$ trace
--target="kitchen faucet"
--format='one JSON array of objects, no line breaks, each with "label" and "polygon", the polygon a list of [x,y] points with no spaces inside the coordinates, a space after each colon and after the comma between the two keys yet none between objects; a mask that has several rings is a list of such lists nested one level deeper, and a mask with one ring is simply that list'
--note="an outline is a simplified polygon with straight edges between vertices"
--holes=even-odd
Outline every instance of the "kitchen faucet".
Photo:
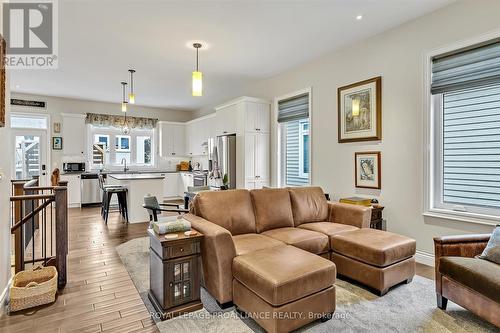
[{"label": "kitchen faucet", "polygon": [[126,172],[130,169],[127,168],[127,162],[126,158],[122,158],[121,162],[122,166],[124,163],[124,172]]}]

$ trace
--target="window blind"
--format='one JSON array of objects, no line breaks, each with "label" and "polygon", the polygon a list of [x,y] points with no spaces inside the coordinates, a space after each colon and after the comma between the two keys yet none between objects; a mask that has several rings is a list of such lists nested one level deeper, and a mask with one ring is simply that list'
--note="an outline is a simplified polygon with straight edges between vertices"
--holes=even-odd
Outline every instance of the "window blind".
[{"label": "window blind", "polygon": [[309,94],[307,93],[289,99],[283,100],[278,102],[278,122],[280,123],[309,118]]},{"label": "window blind", "polygon": [[500,40],[487,44],[449,54],[439,56],[432,58],[432,73],[431,94],[438,94],[487,85],[492,84],[500,83]]},{"label": "window blind", "polygon": [[456,92],[443,94],[443,188],[443,201],[453,204],[482,206],[496,208],[500,208],[500,84]]}]

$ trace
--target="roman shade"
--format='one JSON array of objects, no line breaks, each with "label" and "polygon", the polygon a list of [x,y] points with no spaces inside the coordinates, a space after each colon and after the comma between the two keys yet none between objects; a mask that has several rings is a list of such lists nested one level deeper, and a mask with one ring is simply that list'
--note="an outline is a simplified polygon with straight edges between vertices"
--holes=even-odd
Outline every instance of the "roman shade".
[{"label": "roman shade", "polygon": [[280,123],[309,118],[309,94],[305,93],[288,99],[282,100],[278,102],[278,123]]},{"label": "roman shade", "polygon": [[500,40],[493,41],[458,51],[437,56],[432,59],[432,73],[431,94],[438,94],[477,87],[491,84],[500,83]]}]

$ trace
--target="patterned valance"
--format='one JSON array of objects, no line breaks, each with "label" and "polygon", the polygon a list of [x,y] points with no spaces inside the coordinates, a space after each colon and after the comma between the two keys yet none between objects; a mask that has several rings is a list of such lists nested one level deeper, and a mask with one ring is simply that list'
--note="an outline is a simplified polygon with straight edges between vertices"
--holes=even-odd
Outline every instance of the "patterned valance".
[{"label": "patterned valance", "polygon": [[[109,127],[111,126],[120,128],[124,126],[125,122],[125,115],[110,115],[104,114],[86,113],[86,123],[90,124],[94,126]],[[155,128],[157,123],[158,119],[147,118],[141,117],[135,117],[127,116],[126,121],[129,128],[134,129],[151,129]]]}]

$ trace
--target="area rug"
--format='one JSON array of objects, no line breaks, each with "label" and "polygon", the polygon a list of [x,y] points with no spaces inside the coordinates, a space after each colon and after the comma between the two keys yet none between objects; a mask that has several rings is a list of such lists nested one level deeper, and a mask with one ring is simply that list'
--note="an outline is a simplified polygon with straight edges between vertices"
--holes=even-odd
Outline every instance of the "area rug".
[{"label": "area rug", "polygon": [[[416,275],[412,283],[400,285],[392,289],[384,297],[379,297],[358,285],[338,279],[336,283],[337,299],[336,311],[332,319],[324,323],[316,321],[296,331],[298,332],[436,332],[454,333],[459,332],[498,332],[497,328],[466,310],[449,301],[447,311],[440,310],[436,306],[434,281]],[[219,307],[214,299],[202,287],[201,298],[204,305],[204,309],[166,321],[156,320],[158,329],[162,332],[219,333],[231,333],[264,332],[253,319],[240,317],[233,307],[223,310]],[[147,296],[149,285],[149,239],[145,237],[132,240],[115,247],[118,253],[142,298],[151,313],[155,312]]]}]

